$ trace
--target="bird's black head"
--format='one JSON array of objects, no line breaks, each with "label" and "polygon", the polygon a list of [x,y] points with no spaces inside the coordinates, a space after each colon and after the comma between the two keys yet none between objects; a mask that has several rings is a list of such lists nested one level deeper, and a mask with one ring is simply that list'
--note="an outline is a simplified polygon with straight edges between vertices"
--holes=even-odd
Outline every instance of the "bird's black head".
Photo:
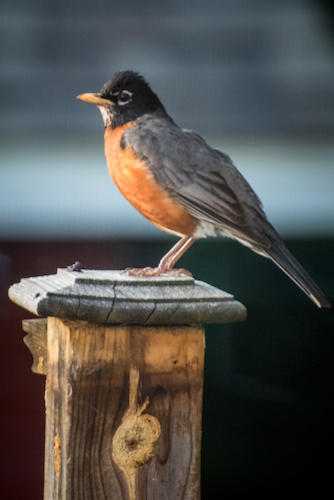
[{"label": "bird's black head", "polygon": [[101,112],[105,127],[110,127],[113,129],[130,121],[133,121],[145,114],[155,113],[159,113],[164,116],[168,116],[164,107],[157,96],[152,90],[144,78],[137,73],[132,71],[121,71],[113,76],[111,80],[104,85],[100,93],[94,94],[83,94],[77,97],[85,101],[93,103],[97,105]]}]

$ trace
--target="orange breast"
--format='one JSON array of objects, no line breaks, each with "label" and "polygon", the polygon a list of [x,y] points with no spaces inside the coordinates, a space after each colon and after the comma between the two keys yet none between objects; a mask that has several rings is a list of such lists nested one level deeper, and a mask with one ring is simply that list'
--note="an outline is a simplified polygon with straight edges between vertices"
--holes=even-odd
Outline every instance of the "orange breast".
[{"label": "orange breast", "polygon": [[179,235],[189,235],[195,233],[196,227],[193,218],[185,209],[168,195],[156,182],[150,173],[146,164],[135,157],[131,148],[121,149],[120,143],[123,132],[134,124],[130,122],[123,126],[112,130],[107,128],[105,132],[105,151],[109,173],[117,187],[128,201],[144,216],[151,222],[159,228],[171,233]]}]

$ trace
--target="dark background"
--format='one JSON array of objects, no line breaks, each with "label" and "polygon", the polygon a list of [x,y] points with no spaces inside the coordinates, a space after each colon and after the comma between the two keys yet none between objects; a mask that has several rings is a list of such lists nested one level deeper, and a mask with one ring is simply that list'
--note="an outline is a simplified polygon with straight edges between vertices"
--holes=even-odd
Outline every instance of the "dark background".
[{"label": "dark background", "polygon": [[[120,269],[130,266],[154,265],[175,241],[152,228],[121,201],[107,176],[103,158],[102,121],[96,110],[74,100],[77,94],[97,90],[119,68],[139,70],[146,76],[178,124],[193,128],[229,152],[235,151],[256,183],[260,177],[260,193],[272,221],[284,238],[287,245],[333,303],[334,295],[334,212],[328,196],[334,186],[328,184],[326,193],[316,187],[324,176],[333,182],[333,162],[326,163],[333,148],[334,116],[334,58],[333,13],[330,2],[293,0],[261,1],[129,1],[59,2],[20,1],[0,2],[1,22],[0,127],[1,131],[0,196],[0,388],[1,392],[0,499],[43,499],[44,414],[44,378],[31,373],[31,355],[22,340],[21,320],[34,316],[7,300],[7,287],[25,277],[56,273],[56,269],[80,260],[85,268]],[[202,499],[239,498],[254,492],[259,498],[308,492],[321,496],[332,483],[332,457],[334,317],[332,310],[319,310],[274,265],[235,242],[219,239],[197,242],[179,262],[196,277],[231,293],[248,308],[248,319],[241,324],[207,326],[203,422]],[[277,154],[284,148],[291,159],[282,181]],[[308,199],[297,186],[313,186],[314,198]],[[105,188],[112,198],[108,207],[101,198]],[[319,159],[312,168],[302,169],[312,157]],[[82,167],[84,147],[87,164]],[[284,197],[290,189],[293,198]]]}]

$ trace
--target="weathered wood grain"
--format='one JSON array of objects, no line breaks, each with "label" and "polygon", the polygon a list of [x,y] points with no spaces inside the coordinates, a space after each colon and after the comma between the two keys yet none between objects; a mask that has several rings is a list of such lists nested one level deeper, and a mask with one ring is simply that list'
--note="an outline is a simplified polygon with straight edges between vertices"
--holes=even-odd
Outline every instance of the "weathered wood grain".
[{"label": "weathered wood grain", "polygon": [[135,277],[126,275],[121,271],[85,270],[74,272],[59,268],[57,274],[37,277],[25,278],[10,287],[9,294],[11,300],[30,311],[42,317],[52,316],[74,320],[81,320],[99,324],[121,324],[162,325],[200,325],[214,323],[244,321],[247,309],[230,294],[205,283],[186,276]]},{"label": "weathered wood grain", "polygon": [[200,496],[200,466],[201,420],[204,358],[204,331],[198,327],[99,326],[79,321],[74,322],[50,317],[48,321],[48,362],[46,388],[46,446],[45,469],[45,499],[98,500],[169,500],[198,500]]},{"label": "weathered wood grain", "polygon": [[28,333],[23,339],[25,343],[29,349],[33,357],[33,363],[31,368],[33,372],[37,374],[46,375],[47,371],[47,318],[38,319],[22,320],[22,326],[23,330]]},{"label": "weathered wood grain", "polygon": [[204,359],[204,333],[202,325],[207,323],[241,321],[246,317],[246,308],[231,295],[187,276],[176,277],[166,276],[146,278],[128,276],[120,271],[70,270],[58,269],[57,274],[23,279],[9,289],[9,296],[13,301],[38,315],[48,316],[47,325],[44,319],[24,321],[22,326],[28,333],[25,340],[33,355],[33,372],[46,374],[45,500],[200,500],[200,467],[201,421]]}]

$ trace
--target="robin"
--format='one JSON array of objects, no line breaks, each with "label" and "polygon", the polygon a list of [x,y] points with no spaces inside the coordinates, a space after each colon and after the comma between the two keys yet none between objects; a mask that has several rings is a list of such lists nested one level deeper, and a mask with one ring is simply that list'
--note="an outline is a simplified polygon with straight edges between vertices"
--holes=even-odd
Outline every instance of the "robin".
[{"label": "robin", "polygon": [[181,238],[161,260],[157,268],[129,269],[126,274],[141,276],[158,276],[165,273],[176,275],[189,272],[183,269],[174,269],[174,265],[185,252],[197,239],[220,234],[237,240],[255,252],[270,259],[290,277],[318,307],[330,307],[330,303],[320,289],[285,246],[279,235],[269,222],[263,210],[261,201],[227,155],[211,147],[198,135],[175,124],[156,95],[142,76],[132,71],[121,71],[104,85],[100,93],[88,93],[77,96],[81,100],[97,105],[102,115],[105,129],[105,152],[109,172],[115,184],[128,201],[143,215],[157,227]]}]

